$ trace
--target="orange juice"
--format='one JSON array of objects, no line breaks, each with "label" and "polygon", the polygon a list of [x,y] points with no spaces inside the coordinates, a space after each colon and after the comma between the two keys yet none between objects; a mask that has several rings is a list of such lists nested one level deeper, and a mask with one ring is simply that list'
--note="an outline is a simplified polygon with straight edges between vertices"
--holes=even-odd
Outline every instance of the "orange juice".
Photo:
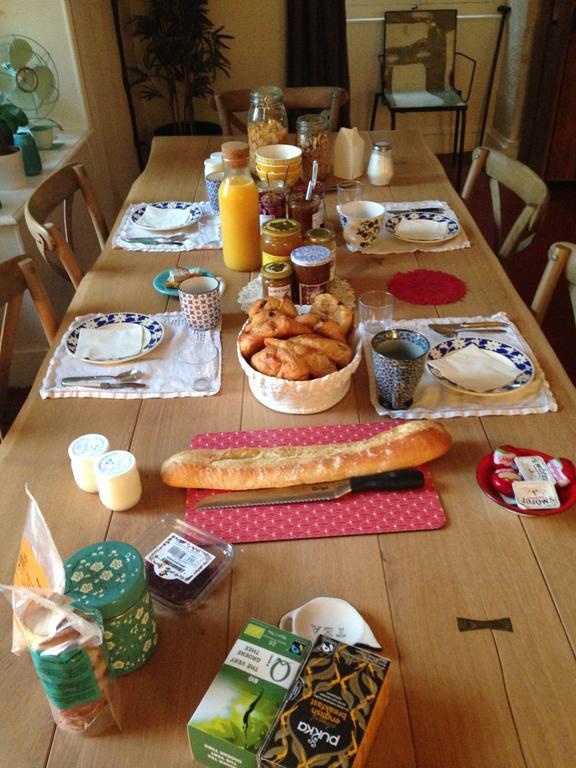
[{"label": "orange juice", "polygon": [[224,263],[230,269],[240,271],[259,270],[261,265],[259,210],[258,205],[258,193],[256,185],[249,172],[248,165],[248,145],[242,142],[226,142],[222,147],[224,159],[225,177],[218,192],[221,224]]}]

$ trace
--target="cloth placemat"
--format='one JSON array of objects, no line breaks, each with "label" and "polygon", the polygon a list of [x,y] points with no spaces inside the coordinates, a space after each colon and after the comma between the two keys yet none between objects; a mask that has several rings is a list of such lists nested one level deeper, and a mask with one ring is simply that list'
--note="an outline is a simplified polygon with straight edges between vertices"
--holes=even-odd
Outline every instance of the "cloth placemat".
[{"label": "cloth placemat", "polygon": [[[533,361],[535,368],[535,377],[528,385],[510,394],[498,396],[470,395],[447,388],[440,383],[426,370],[416,391],[413,405],[404,411],[387,410],[378,402],[376,384],[373,372],[369,337],[364,337],[363,343],[369,377],[370,399],[378,415],[389,415],[399,419],[441,418],[496,415],[522,415],[558,411],[558,406],[536,357],[516,326],[511,321],[506,313],[501,312],[488,317],[457,317],[394,321],[392,327],[410,328],[426,336],[432,348],[447,337],[430,330],[429,324],[453,323],[485,320],[506,322],[510,328],[504,333],[493,334],[482,332],[481,338],[493,338],[517,348],[523,352]],[[469,332],[460,335],[475,336],[472,328]]]},{"label": "cloth placemat", "polygon": [[[447,519],[427,467],[421,467],[425,477],[425,487],[419,490],[392,492],[378,492],[350,493],[336,500],[251,507],[197,510],[195,504],[201,497],[218,492],[188,488],[186,502],[186,520],[230,542],[254,542],[372,534],[407,531],[431,530],[442,527]],[[399,423],[391,421],[386,423],[334,425],[239,432],[198,434],[191,442],[191,448],[262,447],[335,443],[368,438]]]},{"label": "cloth placemat", "polygon": [[[142,207],[142,203],[129,205],[113,238],[113,247],[129,251],[148,252],[189,251],[193,250],[218,249],[222,247],[220,234],[219,217],[213,214],[208,202],[204,201],[198,203],[202,210],[202,217],[198,222],[169,232],[158,232],[143,228],[132,222],[131,218],[135,211]],[[150,239],[167,237],[174,234],[183,235],[186,239],[180,244],[163,243],[159,244],[148,244],[129,242],[125,238],[137,238]]]},{"label": "cloth placemat", "polygon": [[467,291],[466,284],[460,279],[451,274],[436,270],[419,269],[403,273],[397,273],[390,279],[387,290],[397,298],[418,305],[439,305],[457,302],[465,296]]},{"label": "cloth placemat", "polygon": [[[118,399],[132,399],[194,397],[214,395],[221,389],[221,344],[219,328],[208,331],[194,331],[187,323],[180,312],[171,312],[152,315],[164,328],[164,337],[160,344],[145,356],[128,362],[113,365],[93,364],[75,360],[67,351],[65,346],[67,333],[63,337],[52,357],[39,393],[43,399],[50,398],[83,397]],[[218,362],[216,376],[210,389],[202,392],[193,390],[182,366],[178,361],[178,353],[189,343],[211,339],[218,352]],[[137,380],[147,384],[146,389],[124,389],[104,390],[87,388],[81,384],[63,387],[57,383],[67,376],[116,374],[134,367],[143,373]],[[87,315],[74,319],[68,332],[79,324],[96,315]]]},{"label": "cloth placemat", "polygon": [[386,210],[383,226],[379,235],[373,244],[363,249],[362,252],[366,254],[411,253],[419,251],[426,252],[438,252],[469,248],[471,244],[461,224],[459,233],[453,239],[433,245],[429,243],[423,244],[399,240],[386,230],[384,225],[387,220],[398,211],[419,208],[441,208],[442,212],[458,220],[457,216],[445,201],[435,200],[425,200],[423,201],[397,202],[389,202],[383,203]]}]

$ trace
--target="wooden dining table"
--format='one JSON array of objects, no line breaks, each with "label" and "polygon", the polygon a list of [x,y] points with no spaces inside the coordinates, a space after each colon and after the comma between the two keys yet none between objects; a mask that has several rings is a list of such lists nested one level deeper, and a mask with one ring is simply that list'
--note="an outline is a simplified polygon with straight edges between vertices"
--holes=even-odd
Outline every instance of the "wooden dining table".
[{"label": "wooden dining table", "polygon": [[[337,223],[335,192],[327,192],[327,214],[340,233],[336,271],[357,293],[385,286],[395,273],[420,268],[446,271],[465,281],[467,292],[457,305],[425,306],[396,301],[395,318],[474,316],[505,310],[529,343],[558,403],[558,411],[538,415],[453,418],[440,420],[454,440],[449,452],[429,465],[447,520],[438,530],[236,544],[234,568],[200,608],[188,614],[157,608],[159,647],[144,668],[116,679],[121,727],[94,738],[81,738],[55,728],[45,696],[28,657],[11,654],[12,614],[8,600],[0,600],[0,767],[5,768],[181,768],[192,764],[186,725],[238,634],[250,616],[276,625],[281,615],[316,596],[338,596],[352,603],[369,623],[392,666],[391,696],[366,765],[374,768],[573,768],[576,764],[576,508],[549,517],[521,517],[495,504],[478,487],[475,470],[482,457],[504,443],[576,458],[576,392],[542,332],[434,156],[417,132],[365,133],[367,156],[373,140],[385,138],[393,144],[395,174],[390,186],[366,188],[365,196],[378,201],[445,200],[452,206],[472,243],[468,249],[369,256],[347,252]],[[381,422],[370,401],[366,365],[361,364],[343,401],[315,415],[290,415],[267,409],[253,397],[237,360],[236,338],[245,316],[237,300],[240,289],[256,275],[226,270],[219,249],[187,252],[130,252],[111,246],[114,235],[82,282],[61,325],[61,335],[75,317],[94,312],[136,311],[150,314],[179,310],[178,301],[152,289],[153,278],[167,267],[196,264],[224,277],[221,390],[212,397],[156,399],[39,398],[38,391],[50,353],[23,408],[0,447],[0,582],[11,583],[27,508],[25,485],[35,494],[63,560],[85,545],[108,539],[134,543],[155,520],[166,513],[184,517],[185,491],[166,486],[159,476],[163,460],[186,447],[197,433]],[[143,483],[143,499],[130,511],[114,512],[74,484],[67,453],[68,444],[79,435],[94,432],[106,435],[112,447],[130,450],[136,457]],[[220,147],[221,137],[155,137],[146,168],[133,184],[125,203],[206,199],[202,161]],[[478,629],[462,632],[459,617],[478,621]],[[495,619],[509,619],[508,631],[484,624]]]}]

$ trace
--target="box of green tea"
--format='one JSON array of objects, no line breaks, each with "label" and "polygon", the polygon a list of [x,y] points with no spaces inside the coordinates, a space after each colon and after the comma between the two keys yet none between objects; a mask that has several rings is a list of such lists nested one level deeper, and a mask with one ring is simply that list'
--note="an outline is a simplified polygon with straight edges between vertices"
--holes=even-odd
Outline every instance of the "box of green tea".
[{"label": "box of green tea", "polygon": [[308,653],[311,642],[307,640],[255,619],[250,619],[235,642],[223,664],[188,723],[188,732],[192,753],[195,760],[205,765],[227,768],[257,768],[256,756],[286,697]]}]

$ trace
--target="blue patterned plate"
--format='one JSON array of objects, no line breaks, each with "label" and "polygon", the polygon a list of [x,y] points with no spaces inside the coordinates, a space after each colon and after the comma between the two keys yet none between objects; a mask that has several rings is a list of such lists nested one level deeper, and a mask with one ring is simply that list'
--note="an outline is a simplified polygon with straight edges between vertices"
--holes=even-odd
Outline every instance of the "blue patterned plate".
[{"label": "blue patterned plate", "polygon": [[[386,230],[397,238],[404,241],[411,242],[426,242],[435,243],[444,242],[458,235],[460,229],[458,221],[453,217],[439,213],[421,211],[420,212],[414,211],[409,213],[397,214],[391,216],[386,220],[385,225]],[[447,223],[447,233],[444,237],[428,240],[396,233],[397,229],[401,221],[407,221],[426,221],[442,223]]]},{"label": "blue patterned plate", "polygon": [[[511,393],[525,386],[534,378],[534,364],[525,354],[516,348],[491,338],[471,337],[459,337],[449,339],[440,343],[431,349],[428,356],[427,367],[430,374],[440,383],[447,387],[463,393],[479,396],[501,395]],[[488,350],[501,356],[512,363],[516,368],[518,373],[514,380],[503,386],[496,387],[486,391],[476,391],[464,387],[435,371],[430,365],[430,361],[440,360],[451,353],[474,344],[478,349]]]},{"label": "blue patterned plate", "polygon": [[[167,287],[166,282],[170,275],[170,269],[167,269],[157,275],[153,281],[153,287],[159,292],[166,295],[178,297],[178,289]],[[199,270],[198,275],[213,277],[213,273],[205,269],[200,269],[193,266],[183,267],[189,270]]]},{"label": "blue patterned plate", "polygon": [[[144,229],[154,231],[168,231],[176,229],[180,229],[184,226],[188,226],[201,219],[202,211],[200,204],[195,203],[172,201],[163,201],[161,202],[142,204],[136,208],[129,218],[131,222]],[[161,227],[157,226],[153,227],[138,223],[148,206],[162,210],[174,209],[179,210],[185,210],[189,212],[189,217],[185,224],[180,226]]]},{"label": "blue patterned plate", "polygon": [[127,357],[106,359],[80,358],[82,362],[97,364],[123,363],[144,356],[157,347],[163,339],[164,329],[160,322],[148,315],[138,313],[124,312],[97,315],[82,322],[71,331],[66,338],[65,347],[68,353],[75,356],[80,330],[101,328],[110,325],[127,325],[134,324],[141,325],[144,330],[144,339],[142,348],[139,354]]}]

